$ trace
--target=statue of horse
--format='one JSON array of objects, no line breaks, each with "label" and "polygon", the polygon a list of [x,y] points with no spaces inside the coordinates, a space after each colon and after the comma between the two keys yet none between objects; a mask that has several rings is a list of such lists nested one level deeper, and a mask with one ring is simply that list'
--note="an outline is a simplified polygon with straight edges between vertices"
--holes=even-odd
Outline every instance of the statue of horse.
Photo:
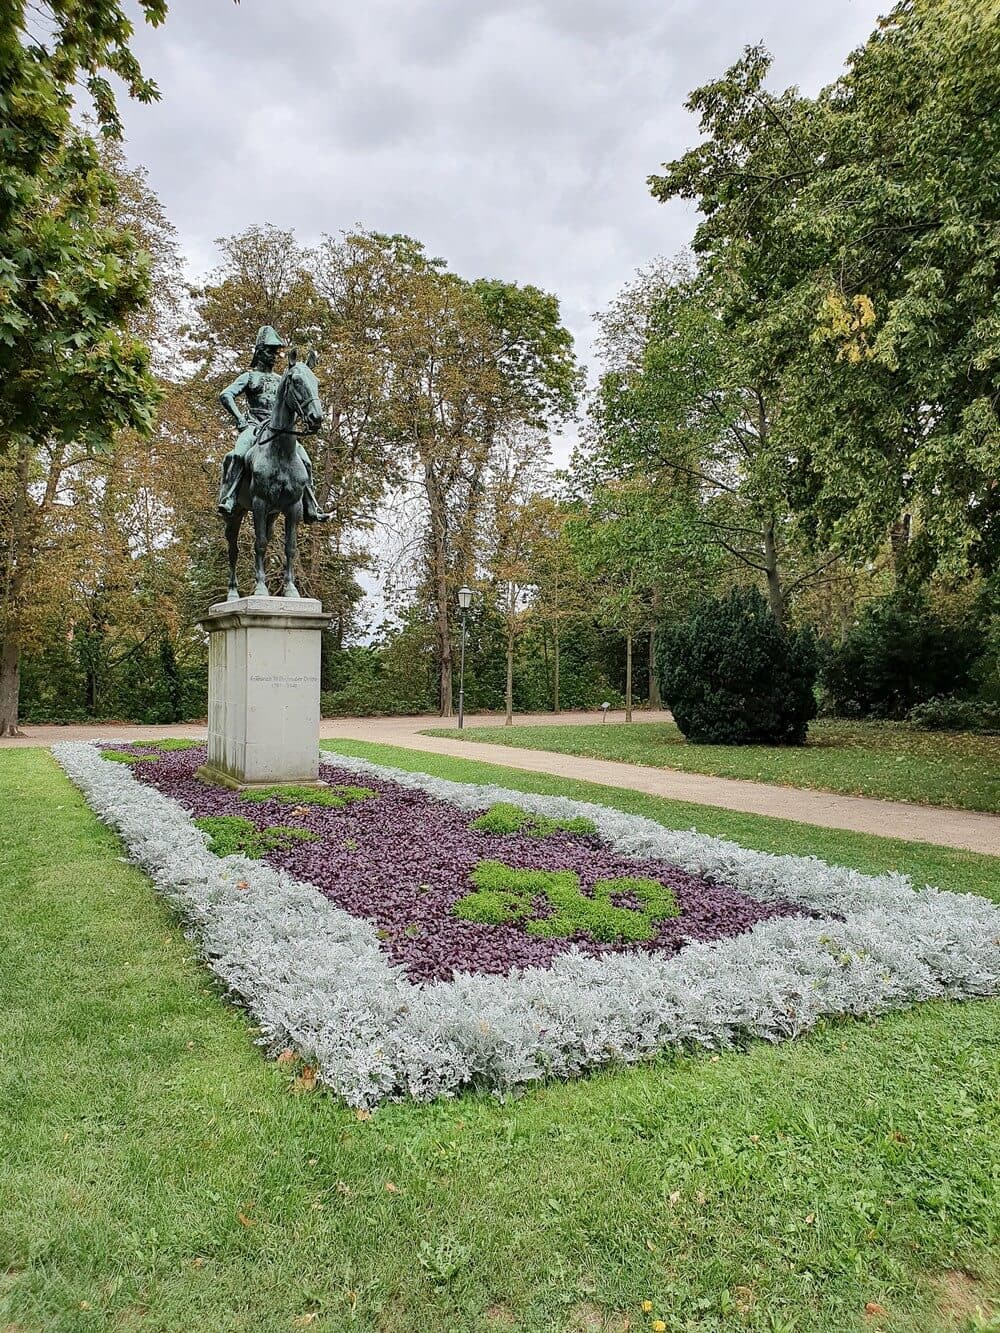
[{"label": "statue of horse", "polygon": [[[296,447],[299,436],[316,434],[324,418],[313,367],[317,357],[311,352],[305,362],[299,361],[293,348],[288,355],[288,366],[281,379],[269,420],[261,423],[255,441],[246,454],[244,478],[231,515],[226,520],[225,527],[229,556],[229,582],[227,601],[239,600],[236,572],[238,537],[244,515],[252,511],[255,534],[255,596],[269,596],[265,575],[265,555],[278,514],[284,515],[285,563],[282,596],[295,599],[300,596],[293,579],[297,528],[303,517],[302,497],[308,480],[307,470]],[[306,429],[295,430],[295,423],[301,417]]]}]

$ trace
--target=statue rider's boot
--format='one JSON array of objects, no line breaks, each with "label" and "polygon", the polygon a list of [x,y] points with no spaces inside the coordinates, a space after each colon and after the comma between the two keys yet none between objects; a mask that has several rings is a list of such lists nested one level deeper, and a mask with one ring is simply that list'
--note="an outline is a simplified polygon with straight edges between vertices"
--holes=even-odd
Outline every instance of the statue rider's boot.
[{"label": "statue rider's boot", "polygon": [[218,497],[217,512],[225,518],[229,518],[232,514],[243,477],[244,466],[242,457],[236,454],[227,456],[223,466],[223,475]]},{"label": "statue rider's boot", "polygon": [[324,512],[320,508],[312,483],[312,473],[311,464],[307,462],[308,480],[302,496],[303,512],[303,522],[307,523],[326,522],[333,518],[333,514]]}]

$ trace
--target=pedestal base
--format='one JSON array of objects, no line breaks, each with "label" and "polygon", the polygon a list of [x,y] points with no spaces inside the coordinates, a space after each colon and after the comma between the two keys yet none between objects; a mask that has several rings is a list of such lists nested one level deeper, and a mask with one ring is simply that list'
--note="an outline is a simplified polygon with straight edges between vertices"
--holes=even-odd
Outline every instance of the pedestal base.
[{"label": "pedestal base", "polygon": [[258,786],[279,783],[316,783],[319,763],[320,671],[320,634],[329,621],[318,600],[250,597],[213,605],[199,623],[209,635],[208,757],[200,773],[207,779],[237,786]]}]

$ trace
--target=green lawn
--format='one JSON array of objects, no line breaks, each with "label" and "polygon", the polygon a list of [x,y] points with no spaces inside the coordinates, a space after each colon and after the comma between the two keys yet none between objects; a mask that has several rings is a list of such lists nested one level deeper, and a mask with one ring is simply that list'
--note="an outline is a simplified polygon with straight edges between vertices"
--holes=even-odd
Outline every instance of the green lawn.
[{"label": "green lawn", "polygon": [[[974,1308],[1000,1302],[1000,1002],[929,1005],[873,1023],[834,1023],[805,1040],[725,1055],[680,1057],[539,1089],[506,1106],[475,1096],[433,1106],[387,1107],[365,1122],[322,1092],[295,1092],[292,1073],[261,1058],[246,1020],[219,997],[169,913],[42,750],[0,751],[0,900],[0,1329],[27,1330],[346,1330],[642,1330],[660,1317],[671,1331],[741,1329],[826,1333],[878,1328],[909,1333],[982,1328]],[[802,827],[757,820],[760,840],[802,837]],[[877,855],[861,839],[847,840],[844,859]],[[450,761],[450,776],[484,776],[484,766]],[[507,785],[542,786],[537,778],[502,770]],[[753,831],[746,818],[712,810],[708,822],[732,821]],[[650,800],[644,808],[672,820],[678,809]],[[442,761],[409,755],[443,773]],[[889,1312],[865,1316],[868,1301]]]},{"label": "green lawn", "polygon": [[921,732],[902,724],[823,719],[810,724],[808,743],[802,747],[691,745],[673,724],[648,722],[574,725],[494,727],[428,730],[427,734],[522,747],[777,784],[979,811],[1000,812],[1000,737],[960,733]]}]

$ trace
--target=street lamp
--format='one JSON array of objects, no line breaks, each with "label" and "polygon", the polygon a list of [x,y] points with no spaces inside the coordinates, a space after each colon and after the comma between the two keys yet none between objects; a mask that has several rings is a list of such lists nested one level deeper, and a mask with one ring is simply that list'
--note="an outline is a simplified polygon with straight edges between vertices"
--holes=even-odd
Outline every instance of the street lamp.
[{"label": "street lamp", "polygon": [[459,608],[461,612],[460,682],[458,713],[458,728],[462,729],[464,725],[464,671],[466,640],[466,616],[471,604],[473,594],[470,587],[463,585],[458,591],[457,595]]}]

